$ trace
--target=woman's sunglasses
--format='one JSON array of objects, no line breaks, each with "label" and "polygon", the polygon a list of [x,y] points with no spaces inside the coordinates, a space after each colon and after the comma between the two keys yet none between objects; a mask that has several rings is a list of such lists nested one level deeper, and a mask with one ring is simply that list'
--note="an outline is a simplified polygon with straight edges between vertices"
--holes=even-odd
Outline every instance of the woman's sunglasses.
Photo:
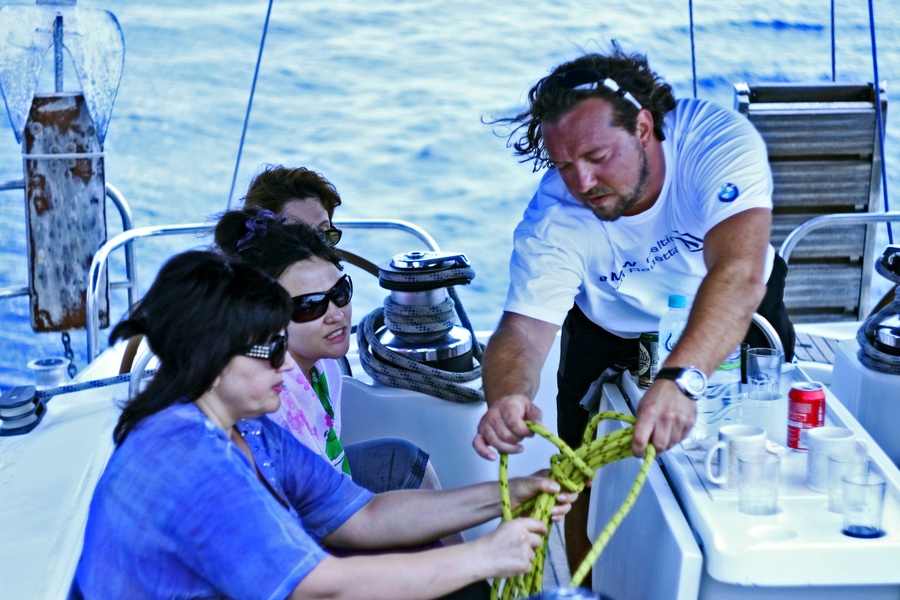
[{"label": "woman's sunglasses", "polygon": [[321,230],[327,242],[332,246],[336,246],[342,238],[342,230],[332,226],[327,229]]},{"label": "woman's sunglasses", "polygon": [[291,320],[297,323],[303,323],[313,321],[324,316],[328,309],[329,302],[333,301],[336,306],[340,308],[345,306],[351,301],[353,288],[350,276],[345,273],[331,289],[326,292],[322,292],[300,295],[292,298],[293,306],[293,312]]},{"label": "woman's sunglasses", "polygon": [[267,344],[259,344],[252,346],[242,354],[249,357],[263,359],[268,359],[273,369],[278,369],[284,364],[287,347],[287,336],[283,334],[278,336],[271,342]]}]

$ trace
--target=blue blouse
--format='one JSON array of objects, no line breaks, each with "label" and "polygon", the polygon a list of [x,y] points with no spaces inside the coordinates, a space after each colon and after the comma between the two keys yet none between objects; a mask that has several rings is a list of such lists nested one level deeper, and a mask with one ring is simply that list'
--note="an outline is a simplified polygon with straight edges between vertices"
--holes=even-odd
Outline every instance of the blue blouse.
[{"label": "blue blouse", "polygon": [[237,425],[270,489],[261,483],[252,464],[221,429],[214,425],[193,403],[174,405],[142,421],[115,451],[94,492],[75,584],[85,598],[284,598],[327,554],[320,548],[321,539],[340,526],[371,499],[372,494],[352,482],[266,417],[243,421]]}]

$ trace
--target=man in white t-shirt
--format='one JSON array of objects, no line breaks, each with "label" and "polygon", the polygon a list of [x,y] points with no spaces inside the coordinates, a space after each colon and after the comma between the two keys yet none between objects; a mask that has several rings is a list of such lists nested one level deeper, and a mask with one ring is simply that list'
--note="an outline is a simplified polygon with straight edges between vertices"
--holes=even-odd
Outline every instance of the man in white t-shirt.
[{"label": "man in white t-shirt", "polygon": [[[530,435],[524,420],[541,421],[542,411],[533,403],[543,364],[559,328],[563,327],[557,402],[559,436],[577,448],[589,416],[578,404],[591,384],[610,366],[622,370],[636,363],[640,333],[656,330],[670,294],[682,294],[693,300],[688,324],[655,383],[646,391],[639,406],[632,447],[636,456],[642,456],[649,442],[661,453],[681,441],[690,432],[696,413],[693,399],[705,386],[706,378],[745,338],[753,346],[765,345],[761,332],[748,329],[755,310],[768,319],[781,336],[789,361],[793,350],[793,330],[782,300],[786,266],[770,245],[772,181],[763,140],[743,116],[697,99],[675,100],[670,87],[650,69],[643,55],[626,55],[615,43],[609,55],[590,54],[559,66],[529,91],[530,108],[508,121],[514,128],[516,154],[533,160],[536,168],[549,167],[515,232],[510,268],[511,282],[504,314],[484,354],[483,381],[489,408],[480,423],[473,445],[482,456],[495,460],[497,452],[521,452],[520,439]],[[573,569],[590,547],[586,532],[587,493],[566,518],[566,542]]]}]

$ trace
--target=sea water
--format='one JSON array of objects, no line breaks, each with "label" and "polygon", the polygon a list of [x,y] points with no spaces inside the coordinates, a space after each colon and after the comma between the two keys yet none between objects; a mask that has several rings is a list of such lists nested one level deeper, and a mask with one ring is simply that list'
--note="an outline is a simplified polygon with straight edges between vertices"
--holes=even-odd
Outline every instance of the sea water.
[{"label": "sea water", "polygon": [[[476,329],[492,329],[500,317],[507,287],[512,231],[541,176],[506,148],[506,130],[484,123],[514,114],[524,106],[527,90],[554,65],[617,40],[628,50],[647,53],[651,64],[683,98],[693,94],[688,2],[565,1],[545,3],[416,0],[322,1],[275,0],[232,206],[264,162],[308,166],[331,178],[344,199],[336,218],[398,218],[416,222],[432,234],[444,250],[467,253],[477,274],[474,282],[460,290],[461,300]],[[78,8],[113,10],[122,26],[126,47],[125,67],[105,145],[107,182],[116,186],[130,204],[136,226],[208,221],[226,208],[268,3],[263,0],[78,0]],[[699,97],[733,107],[733,83],[748,81],[823,81],[831,79],[830,2],[741,0],[695,4],[695,42]],[[0,389],[31,381],[28,360],[63,353],[59,334],[32,335],[26,297],[0,300]],[[837,0],[836,63],[839,81],[873,80],[866,3]],[[0,287],[24,287],[27,283],[23,192],[17,190],[0,193]],[[880,77],[893,89],[900,73],[900,26],[893,0],[875,0]],[[146,290],[162,260],[174,251],[209,244],[208,238],[142,240],[137,246],[140,290]],[[422,246],[408,237],[378,238],[350,231],[341,245],[376,262]],[[0,118],[0,181],[22,178],[21,150],[5,119]],[[386,294],[371,277],[354,275],[357,319],[378,305]],[[896,119],[887,118],[889,189],[900,190]],[[84,333],[72,334],[76,366],[86,365]],[[50,52],[39,91],[52,91]],[[112,293],[113,318],[125,307],[124,292]],[[110,212],[109,237],[119,232],[119,218]],[[887,281],[875,275],[873,299],[886,287]],[[77,89],[76,78],[69,69],[64,89]],[[113,273],[121,272],[121,258],[113,259]]]}]

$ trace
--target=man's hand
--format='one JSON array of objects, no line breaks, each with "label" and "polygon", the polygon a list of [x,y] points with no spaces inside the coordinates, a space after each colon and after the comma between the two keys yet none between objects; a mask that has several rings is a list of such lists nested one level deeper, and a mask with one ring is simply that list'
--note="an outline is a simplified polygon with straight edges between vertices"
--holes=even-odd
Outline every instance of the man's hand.
[{"label": "man's hand", "polygon": [[524,438],[533,436],[524,421],[542,422],[542,411],[525,395],[517,394],[503,397],[492,403],[487,412],[482,418],[478,427],[478,432],[473,441],[473,447],[483,457],[490,460],[495,460],[499,457],[491,447],[508,454],[522,452],[523,448],[519,442]]},{"label": "man's hand", "polygon": [[533,435],[525,424],[526,420],[542,422],[542,411],[531,401],[538,391],[542,366],[555,339],[559,326],[514,313],[505,312],[497,328],[487,344],[483,359],[482,371],[485,394],[489,408],[481,420],[472,445],[481,456],[490,460],[496,460],[498,455],[490,446],[503,453],[520,453],[523,448],[519,443],[522,439]]},{"label": "man's hand", "polygon": [[660,379],[654,382],[644,395],[639,404],[637,414],[637,421],[634,427],[632,448],[635,456],[643,457],[648,441],[653,444],[659,454],[664,452],[688,436],[696,418],[696,403],[683,394],[673,381]]}]

